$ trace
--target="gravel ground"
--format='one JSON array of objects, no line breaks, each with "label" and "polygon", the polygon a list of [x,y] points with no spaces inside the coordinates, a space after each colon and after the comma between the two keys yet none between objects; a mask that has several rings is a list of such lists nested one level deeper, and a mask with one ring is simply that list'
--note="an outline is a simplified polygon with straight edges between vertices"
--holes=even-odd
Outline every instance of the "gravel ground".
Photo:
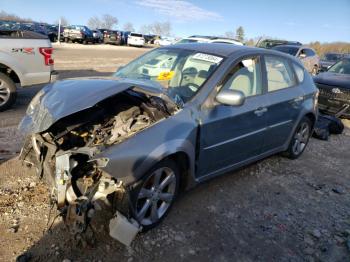
[{"label": "gravel ground", "polygon": [[[50,212],[50,206],[48,198],[49,189],[35,176],[34,171],[23,166],[15,157],[23,140],[16,130],[16,126],[21,118],[30,99],[41,87],[21,91],[19,101],[13,109],[0,114],[0,158],[3,162],[0,166],[0,261],[13,261],[20,254],[30,254],[34,261],[180,261],[350,261],[350,169],[349,165],[350,153],[350,129],[346,128],[344,134],[331,137],[329,141],[311,140],[302,157],[294,161],[278,156],[274,156],[240,170],[209,181],[181,195],[166,219],[156,228],[146,233],[138,235],[131,247],[127,248],[108,236],[108,220],[112,215],[104,211],[93,224],[92,228],[95,233],[87,242],[79,245],[66,230],[59,217],[48,230],[51,223],[56,214],[54,209]],[[148,50],[124,47],[101,47],[73,45],[74,49],[64,44],[56,50],[56,69],[60,71],[62,77],[110,74],[115,70],[114,62],[118,61],[122,64]],[[88,66],[78,65],[85,60],[90,62]],[[349,127],[349,121],[343,121]]]}]

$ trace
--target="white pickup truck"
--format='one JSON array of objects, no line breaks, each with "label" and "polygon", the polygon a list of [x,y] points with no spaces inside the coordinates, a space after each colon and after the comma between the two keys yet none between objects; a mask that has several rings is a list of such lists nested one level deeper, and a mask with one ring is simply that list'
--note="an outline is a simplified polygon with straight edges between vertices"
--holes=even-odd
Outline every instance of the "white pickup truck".
[{"label": "white pickup truck", "polygon": [[0,111],[3,111],[7,109],[15,102],[17,94],[16,85],[24,87],[47,83],[54,80],[57,76],[53,68],[54,61],[52,57],[53,49],[49,40],[46,36],[33,32],[28,31],[4,30],[0,30]]}]

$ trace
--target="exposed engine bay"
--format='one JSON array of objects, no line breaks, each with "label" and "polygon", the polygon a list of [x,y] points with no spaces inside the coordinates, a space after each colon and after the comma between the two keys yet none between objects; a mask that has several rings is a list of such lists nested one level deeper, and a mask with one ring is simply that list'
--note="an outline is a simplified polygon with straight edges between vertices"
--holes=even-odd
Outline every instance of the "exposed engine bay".
[{"label": "exposed engine bay", "polygon": [[[138,224],[129,214],[129,205],[128,188],[120,181],[100,169],[101,165],[105,164],[103,159],[94,159],[94,156],[111,146],[120,143],[157,122],[171,115],[175,112],[174,108],[169,108],[161,98],[148,95],[130,89],[108,98],[89,108],[60,119],[44,132],[33,134],[27,138],[21,153],[21,159],[31,166],[36,167],[38,175],[52,185],[52,198],[65,222],[75,236],[85,232],[96,210],[101,209],[101,205],[108,205],[113,212],[117,212],[126,226],[134,225],[134,228],[139,228]],[[117,239],[127,245],[131,243],[132,237],[127,240]],[[132,220],[129,224],[125,222],[125,218]],[[140,230],[133,230],[135,235]]]}]

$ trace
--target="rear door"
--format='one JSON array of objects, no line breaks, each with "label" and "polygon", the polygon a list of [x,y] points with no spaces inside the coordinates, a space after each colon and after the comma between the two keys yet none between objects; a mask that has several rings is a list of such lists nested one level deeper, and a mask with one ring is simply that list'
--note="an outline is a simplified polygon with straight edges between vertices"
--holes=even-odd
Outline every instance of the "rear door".
[{"label": "rear door", "polygon": [[266,82],[268,95],[267,116],[268,127],[266,133],[266,139],[263,148],[264,152],[276,149],[284,145],[288,139],[294,124],[298,117],[304,97],[304,93],[296,78],[292,65],[288,59],[274,55],[265,55],[264,57],[266,74],[267,76]]},{"label": "rear door", "polygon": [[230,72],[224,81],[220,90],[229,89],[242,91],[246,95],[246,100],[244,104],[240,106],[230,106],[219,104],[214,107],[202,112],[200,131],[200,148],[198,160],[198,170],[197,175],[199,179],[213,176],[220,172],[244,161],[255,157],[261,154],[267,124],[266,109],[267,100],[263,90],[262,71],[261,56],[250,56],[243,59],[236,63],[234,63]]}]

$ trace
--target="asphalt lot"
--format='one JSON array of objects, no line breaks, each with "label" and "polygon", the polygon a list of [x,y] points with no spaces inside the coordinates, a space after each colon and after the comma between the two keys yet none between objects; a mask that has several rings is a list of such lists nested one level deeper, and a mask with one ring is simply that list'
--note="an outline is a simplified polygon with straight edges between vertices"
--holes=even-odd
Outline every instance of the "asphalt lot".
[{"label": "asphalt lot", "polygon": [[[20,149],[23,139],[16,128],[25,111],[30,100],[42,86],[19,90],[19,98],[15,106],[10,110],[0,114],[0,261],[12,261],[19,255],[26,251],[32,255],[34,261],[62,261],[67,258],[73,261],[234,261],[350,261],[350,129],[346,128],[344,134],[331,137],[329,141],[312,140],[301,158],[293,161],[277,155],[240,170],[209,181],[180,196],[169,215],[157,228],[138,236],[130,248],[125,247],[108,236],[108,219],[112,214],[105,213],[92,224],[95,234],[94,241],[83,246],[77,246],[71,235],[65,229],[60,218],[56,219],[49,233],[47,222],[49,217],[54,217],[54,211],[49,216],[48,189],[35,175],[33,171],[22,166],[16,158]],[[55,55],[55,69],[59,71],[60,78],[109,75],[118,67],[149,50],[145,48],[136,48],[112,46],[84,46],[77,44],[56,46]]]}]

